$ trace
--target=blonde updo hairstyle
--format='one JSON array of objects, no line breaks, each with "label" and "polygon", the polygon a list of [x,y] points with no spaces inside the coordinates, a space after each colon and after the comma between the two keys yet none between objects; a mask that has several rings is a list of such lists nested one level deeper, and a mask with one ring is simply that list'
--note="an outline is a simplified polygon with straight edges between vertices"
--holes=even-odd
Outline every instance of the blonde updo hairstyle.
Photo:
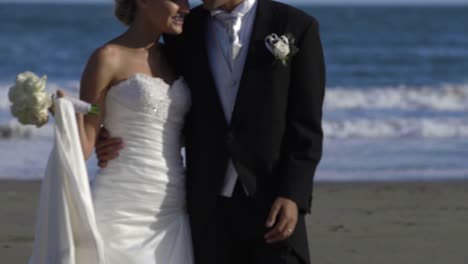
[{"label": "blonde updo hairstyle", "polygon": [[128,26],[131,25],[135,18],[137,10],[137,5],[136,0],[115,0],[116,5],[115,8],[115,15],[119,21]]}]

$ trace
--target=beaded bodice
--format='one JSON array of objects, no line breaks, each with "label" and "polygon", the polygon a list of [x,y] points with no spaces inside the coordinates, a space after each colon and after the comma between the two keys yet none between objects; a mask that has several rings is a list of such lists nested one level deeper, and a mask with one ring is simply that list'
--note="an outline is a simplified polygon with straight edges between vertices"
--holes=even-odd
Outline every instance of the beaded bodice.
[{"label": "beaded bodice", "polygon": [[183,116],[190,106],[190,95],[185,83],[182,78],[177,79],[172,86],[164,82],[161,78],[148,76],[148,75],[138,73],[112,87],[108,93],[107,97],[120,103],[124,106],[134,111],[145,113],[151,115],[159,119],[164,119],[168,117],[168,111],[176,111]]},{"label": "beaded bodice", "polygon": [[181,77],[170,86],[161,79],[142,74],[136,74],[131,77],[111,87],[107,94],[105,108],[104,125],[112,137],[121,137],[126,146],[120,152],[119,157],[108,167],[119,166],[132,160],[132,166],[148,161],[139,157],[144,154],[151,162],[162,161],[168,169],[182,170],[182,164],[180,150],[182,146],[181,137],[185,116],[190,107],[191,100],[189,88]]}]

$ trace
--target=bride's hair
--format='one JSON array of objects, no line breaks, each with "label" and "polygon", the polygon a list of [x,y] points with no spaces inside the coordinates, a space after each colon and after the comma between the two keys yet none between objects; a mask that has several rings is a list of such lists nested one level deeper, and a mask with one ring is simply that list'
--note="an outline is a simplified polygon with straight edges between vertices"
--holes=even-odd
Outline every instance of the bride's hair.
[{"label": "bride's hair", "polygon": [[115,16],[123,23],[128,26],[132,23],[135,18],[137,7],[136,0],[115,0],[116,4],[115,11]]}]

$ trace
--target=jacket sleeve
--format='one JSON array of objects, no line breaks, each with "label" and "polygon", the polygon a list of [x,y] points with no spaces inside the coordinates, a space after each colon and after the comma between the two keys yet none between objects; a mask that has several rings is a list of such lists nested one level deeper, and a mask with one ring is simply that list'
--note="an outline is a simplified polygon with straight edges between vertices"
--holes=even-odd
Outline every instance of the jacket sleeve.
[{"label": "jacket sleeve", "polygon": [[279,196],[288,198],[295,201],[302,213],[310,213],[311,205],[314,174],[322,155],[323,136],[322,125],[322,108],[325,92],[325,67],[322,46],[319,34],[318,23],[314,20],[306,29],[296,44],[299,49],[298,53],[291,59],[291,84],[288,97],[286,128],[279,171],[281,180]]}]

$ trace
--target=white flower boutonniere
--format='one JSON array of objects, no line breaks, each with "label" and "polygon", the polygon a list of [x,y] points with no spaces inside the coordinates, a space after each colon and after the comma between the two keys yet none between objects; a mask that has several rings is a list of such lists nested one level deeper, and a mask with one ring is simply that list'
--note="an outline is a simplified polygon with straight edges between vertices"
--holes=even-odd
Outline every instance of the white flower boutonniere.
[{"label": "white flower boutonniere", "polygon": [[295,45],[295,39],[292,34],[288,34],[280,36],[274,33],[269,35],[265,38],[265,44],[267,48],[275,57],[278,60],[286,67],[289,60],[293,56],[298,53],[299,49]]}]

